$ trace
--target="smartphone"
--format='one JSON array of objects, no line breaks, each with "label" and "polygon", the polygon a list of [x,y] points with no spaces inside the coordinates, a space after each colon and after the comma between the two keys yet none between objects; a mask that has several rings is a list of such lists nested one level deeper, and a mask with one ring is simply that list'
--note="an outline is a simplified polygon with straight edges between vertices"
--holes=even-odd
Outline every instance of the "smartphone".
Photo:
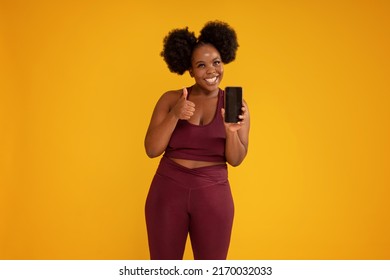
[{"label": "smartphone", "polygon": [[239,116],[243,112],[241,111],[242,105],[242,87],[226,87],[225,90],[225,122],[230,123],[236,123],[240,121]]}]

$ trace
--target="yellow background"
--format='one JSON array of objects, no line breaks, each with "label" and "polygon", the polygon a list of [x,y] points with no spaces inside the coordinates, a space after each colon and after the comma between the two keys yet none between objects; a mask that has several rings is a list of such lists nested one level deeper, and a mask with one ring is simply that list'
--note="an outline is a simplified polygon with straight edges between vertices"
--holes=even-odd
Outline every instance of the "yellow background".
[{"label": "yellow background", "polygon": [[[225,77],[221,86],[241,85],[251,111],[252,122],[249,156],[241,166],[229,169],[236,210],[229,259],[390,259],[390,169],[390,82],[389,78],[390,54],[390,6],[388,1],[272,1],[118,1],[88,1],[0,0],[0,259],[149,259],[144,218],[144,201],[159,159],[147,159],[143,146],[143,140],[155,102],[163,92],[192,84],[190,77],[170,73],[159,54],[164,36],[173,28],[187,26],[197,34],[206,21],[216,19],[227,21],[236,29],[240,45],[236,61],[225,67]],[[192,259],[188,245],[185,259]]]}]

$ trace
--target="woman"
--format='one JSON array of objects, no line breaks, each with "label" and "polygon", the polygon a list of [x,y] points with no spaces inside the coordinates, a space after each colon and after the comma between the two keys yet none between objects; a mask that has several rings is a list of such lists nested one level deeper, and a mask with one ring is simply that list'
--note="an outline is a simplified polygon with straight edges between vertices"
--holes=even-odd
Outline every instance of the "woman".
[{"label": "woman", "polygon": [[156,105],[145,138],[145,147],[147,155],[152,158],[164,154],[152,182],[146,202],[145,210],[150,254],[151,259],[182,259],[188,233],[190,236],[194,259],[226,259],[230,241],[234,210],[234,206],[227,174],[227,163],[237,167],[245,158],[248,148],[249,122],[249,113],[247,104],[244,100],[239,123],[224,123],[224,91],[219,88],[224,72],[224,65],[234,60],[238,44],[235,31],[226,23],[218,21],[206,23],[197,39],[187,28],[172,30],[164,39],[164,46],[161,54],[171,71],[181,75],[188,71],[195,83],[191,87],[167,92],[161,96]]}]

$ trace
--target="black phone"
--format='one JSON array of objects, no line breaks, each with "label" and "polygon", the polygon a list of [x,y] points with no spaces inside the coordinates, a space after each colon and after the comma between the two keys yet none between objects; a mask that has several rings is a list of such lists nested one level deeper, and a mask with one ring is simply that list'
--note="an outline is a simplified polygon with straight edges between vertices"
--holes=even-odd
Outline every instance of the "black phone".
[{"label": "black phone", "polygon": [[225,122],[230,123],[236,123],[240,121],[239,116],[243,112],[241,111],[242,105],[242,87],[234,87],[230,86],[232,87],[226,87],[225,90]]}]

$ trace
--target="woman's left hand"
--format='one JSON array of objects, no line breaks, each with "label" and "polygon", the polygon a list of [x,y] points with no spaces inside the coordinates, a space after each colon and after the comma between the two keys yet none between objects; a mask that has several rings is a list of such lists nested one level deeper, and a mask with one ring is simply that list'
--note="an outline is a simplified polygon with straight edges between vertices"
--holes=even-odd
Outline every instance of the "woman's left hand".
[{"label": "woman's left hand", "polygon": [[[248,111],[245,102],[243,102],[243,105],[241,109],[241,115],[238,116],[240,120],[236,123],[230,123],[224,122],[225,127],[226,131],[235,132],[242,128],[241,127],[245,125],[245,121],[248,115]],[[225,119],[225,109],[223,108],[222,107],[221,112],[223,119]]]}]

